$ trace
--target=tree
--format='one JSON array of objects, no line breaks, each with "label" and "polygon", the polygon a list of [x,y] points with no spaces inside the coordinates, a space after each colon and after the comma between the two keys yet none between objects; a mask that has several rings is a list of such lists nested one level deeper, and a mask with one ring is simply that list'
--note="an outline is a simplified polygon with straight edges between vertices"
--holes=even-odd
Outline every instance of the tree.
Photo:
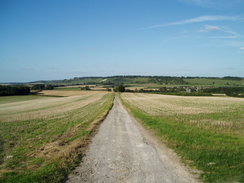
[{"label": "tree", "polygon": [[31,89],[34,90],[42,90],[46,87],[45,86],[44,84],[36,84],[32,86]]},{"label": "tree", "polygon": [[1,86],[0,84],[0,96],[4,96],[19,95],[26,95],[30,94],[30,87],[21,85],[15,86]]},{"label": "tree", "polygon": [[90,90],[90,87],[89,86],[85,86],[85,90]]},{"label": "tree", "polygon": [[47,85],[46,84],[45,90],[53,90],[54,89],[53,85],[49,85],[51,84]]},{"label": "tree", "polygon": [[91,90],[89,86],[84,86],[86,87],[81,87],[81,90]]},{"label": "tree", "polygon": [[115,87],[114,91],[117,92],[125,92],[125,86],[122,84],[120,85],[116,87]]}]

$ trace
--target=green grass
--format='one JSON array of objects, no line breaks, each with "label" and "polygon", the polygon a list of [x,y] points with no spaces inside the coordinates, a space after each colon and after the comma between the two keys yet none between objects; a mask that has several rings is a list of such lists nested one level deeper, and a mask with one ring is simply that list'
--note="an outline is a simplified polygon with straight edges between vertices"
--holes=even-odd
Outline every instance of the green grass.
[{"label": "green grass", "polygon": [[1,96],[0,99],[0,104],[3,104],[15,102],[20,102],[30,100],[34,100],[40,98],[40,96],[32,95],[25,95],[21,96]]},{"label": "green grass", "polygon": [[[155,116],[148,114],[141,110],[123,101],[123,104],[130,109],[131,113],[148,128],[153,129],[163,142],[167,144],[170,148],[174,149],[177,154],[179,154],[183,162],[188,163],[191,167],[199,169],[203,172],[200,176],[200,179],[205,182],[244,182],[244,140],[243,135],[236,135],[231,132],[233,131],[228,131],[208,126],[210,125],[200,126],[190,124],[188,117],[184,116]],[[217,116],[213,114],[207,114],[208,118],[221,118],[221,115]],[[203,118],[207,116],[192,115],[191,119]],[[234,120],[234,114],[230,119]]]},{"label": "green grass", "polygon": [[[243,86],[244,81],[232,80],[215,79],[199,78],[196,78],[192,79],[185,79],[183,80],[187,82],[191,85],[206,85],[217,86],[215,87],[220,86]],[[229,83],[229,85],[226,84]],[[213,84],[214,83],[216,84]]]},{"label": "green grass", "polygon": [[[92,131],[87,127],[94,121],[102,118],[106,111],[107,111],[111,108],[114,94],[110,93],[105,95],[99,100],[77,109],[63,113],[59,116],[48,118],[19,121],[18,120],[11,122],[1,122],[0,131],[0,163],[1,167],[0,182],[53,182],[61,182],[81,160],[82,156],[82,153],[79,149],[79,143],[90,136]],[[57,146],[58,150],[57,152],[50,151],[51,157],[39,155],[48,145],[57,142],[62,144]],[[68,155],[57,154],[67,148]],[[77,146],[71,146],[76,142]],[[23,100],[23,98],[18,100]]]}]

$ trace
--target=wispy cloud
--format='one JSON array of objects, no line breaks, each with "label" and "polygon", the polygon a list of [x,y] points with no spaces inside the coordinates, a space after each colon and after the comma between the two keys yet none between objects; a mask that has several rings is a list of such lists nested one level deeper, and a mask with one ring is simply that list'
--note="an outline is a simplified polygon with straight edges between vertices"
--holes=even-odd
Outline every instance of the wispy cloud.
[{"label": "wispy cloud", "polygon": [[239,4],[243,4],[244,2],[244,0],[216,0],[212,1],[214,0],[176,0],[176,1],[184,3],[191,4],[199,6],[213,8],[213,7],[218,8],[227,8],[235,6]]},{"label": "wispy cloud", "polygon": [[216,36],[212,38],[227,39],[232,39],[239,38],[243,37],[243,35],[236,33],[238,32],[232,31],[231,31],[225,28],[221,28],[217,26],[209,25],[205,25],[203,29],[199,30],[199,32],[203,32],[216,31],[221,31],[223,34],[223,32],[229,35],[220,36]]},{"label": "wispy cloud", "polygon": [[244,36],[233,31],[226,30],[222,30],[222,32],[224,32],[230,35],[226,36],[216,36],[213,38],[219,38],[224,39],[222,38],[227,39],[234,39],[243,37]]},{"label": "wispy cloud", "polygon": [[235,21],[239,20],[241,19],[235,16],[200,16],[195,18],[189,19],[188,19],[180,21],[174,22],[163,24],[155,25],[144,28],[145,29],[149,29],[163,27],[169,26],[180,25],[195,23],[211,21],[224,21],[222,20]]},{"label": "wispy cloud", "polygon": [[244,51],[244,47],[241,47],[240,50],[243,51]]},{"label": "wispy cloud", "polygon": [[207,25],[205,25],[203,29],[199,30],[199,32],[206,32],[210,31],[221,30],[221,28],[217,26]]},{"label": "wispy cloud", "polygon": [[217,30],[221,30],[221,28],[217,26],[207,25],[205,25],[205,29],[208,30],[212,30],[210,31]]}]

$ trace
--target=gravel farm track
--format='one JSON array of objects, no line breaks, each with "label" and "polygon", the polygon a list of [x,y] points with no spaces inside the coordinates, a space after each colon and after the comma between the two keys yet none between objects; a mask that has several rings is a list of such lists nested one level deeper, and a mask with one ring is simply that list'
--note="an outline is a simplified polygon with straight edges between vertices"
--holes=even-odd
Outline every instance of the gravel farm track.
[{"label": "gravel farm track", "polygon": [[176,154],[170,149],[163,145],[146,130],[132,117],[129,114],[122,105],[117,95],[115,96],[114,105],[107,117],[101,125],[97,134],[93,139],[82,163],[74,170],[74,174],[69,175],[65,183],[92,182],[102,182],[107,183],[111,182],[148,183],[192,183],[199,182],[189,171],[189,169],[183,166]]}]

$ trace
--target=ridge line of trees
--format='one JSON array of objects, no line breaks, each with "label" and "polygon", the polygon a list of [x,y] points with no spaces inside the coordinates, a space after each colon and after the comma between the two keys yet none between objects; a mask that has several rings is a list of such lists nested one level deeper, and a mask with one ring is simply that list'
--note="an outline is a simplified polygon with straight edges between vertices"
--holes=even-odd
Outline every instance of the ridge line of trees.
[{"label": "ridge line of trees", "polygon": [[36,84],[31,87],[24,85],[13,85],[15,86],[9,85],[0,85],[0,96],[4,96],[21,95],[29,95],[31,92],[31,90],[36,90],[40,91],[44,89],[46,90],[50,90],[54,89],[53,85]]},{"label": "ridge line of trees", "polygon": [[30,93],[30,87],[22,85],[14,86],[7,85],[7,86],[0,85],[0,96],[4,96],[19,95],[29,95]]}]

